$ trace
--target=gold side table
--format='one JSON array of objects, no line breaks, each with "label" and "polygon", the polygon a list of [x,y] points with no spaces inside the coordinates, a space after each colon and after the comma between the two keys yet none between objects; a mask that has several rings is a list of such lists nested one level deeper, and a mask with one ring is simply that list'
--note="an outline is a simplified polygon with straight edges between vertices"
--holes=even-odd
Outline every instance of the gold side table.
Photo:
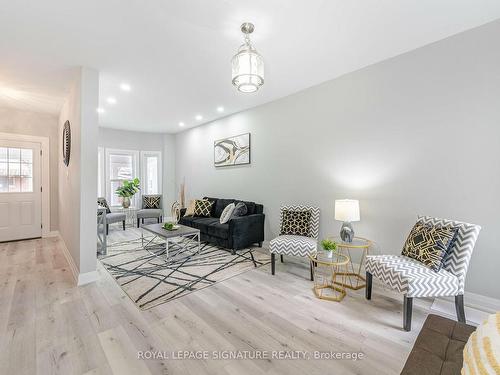
[{"label": "gold side table", "polygon": [[[336,243],[340,254],[348,255],[349,263],[347,266],[347,272],[337,272],[334,278],[334,284],[351,289],[356,290],[363,289],[366,285],[365,277],[361,274],[363,266],[372,244],[370,240],[360,237],[354,237],[352,242],[344,242],[339,236],[333,236],[328,238]],[[352,261],[351,250],[357,251],[361,251],[361,258],[358,266],[356,268]],[[337,275],[343,278],[339,281],[337,281]]]},{"label": "gold side table", "polygon": [[[316,297],[322,299],[339,302],[346,296],[346,289],[342,286],[336,285],[336,275],[342,274],[347,275],[347,267],[350,261],[349,257],[343,254],[336,253],[332,253],[330,258],[328,255],[329,253],[320,249],[316,255],[309,255],[314,271],[314,284],[313,291]],[[320,270],[327,268],[331,271],[326,274]],[[346,281],[346,276],[343,276],[344,284]]]}]

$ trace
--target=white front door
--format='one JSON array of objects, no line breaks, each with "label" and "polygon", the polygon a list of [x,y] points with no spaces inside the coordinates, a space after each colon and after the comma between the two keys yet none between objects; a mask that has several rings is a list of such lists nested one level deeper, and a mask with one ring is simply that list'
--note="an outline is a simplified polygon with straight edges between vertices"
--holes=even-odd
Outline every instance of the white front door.
[{"label": "white front door", "polygon": [[41,147],[40,143],[8,140],[0,140],[0,242],[31,238],[41,237],[41,162],[40,153]]}]

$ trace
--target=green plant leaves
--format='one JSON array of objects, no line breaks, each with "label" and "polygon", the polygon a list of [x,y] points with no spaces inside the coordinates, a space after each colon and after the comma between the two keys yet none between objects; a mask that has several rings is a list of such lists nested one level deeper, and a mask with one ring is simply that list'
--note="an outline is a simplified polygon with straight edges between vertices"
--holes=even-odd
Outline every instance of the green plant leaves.
[{"label": "green plant leaves", "polygon": [[332,251],[336,251],[337,249],[337,243],[333,241],[328,239],[325,239],[321,241],[321,244],[324,250]]},{"label": "green plant leaves", "polygon": [[140,189],[140,181],[137,177],[132,180],[127,180],[123,181],[123,185],[116,189],[116,192],[117,196],[122,197],[131,197],[137,193]]}]

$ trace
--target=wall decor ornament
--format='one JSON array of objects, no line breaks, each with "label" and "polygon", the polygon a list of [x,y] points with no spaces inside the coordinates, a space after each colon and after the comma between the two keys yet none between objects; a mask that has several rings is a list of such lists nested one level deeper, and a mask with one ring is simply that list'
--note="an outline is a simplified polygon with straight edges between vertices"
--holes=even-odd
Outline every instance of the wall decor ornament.
[{"label": "wall decor ornament", "polygon": [[214,141],[214,163],[215,167],[232,166],[237,165],[250,164],[250,133],[238,135]]},{"label": "wall decor ornament", "polygon": [[181,205],[180,206],[179,202],[176,201],[172,204],[171,209],[171,217],[174,224],[176,224],[179,222],[181,214],[180,215]]},{"label": "wall decor ornament", "polygon": [[64,124],[63,130],[62,143],[63,161],[66,166],[69,166],[71,147],[71,129],[69,120],[65,120],[67,121]]}]

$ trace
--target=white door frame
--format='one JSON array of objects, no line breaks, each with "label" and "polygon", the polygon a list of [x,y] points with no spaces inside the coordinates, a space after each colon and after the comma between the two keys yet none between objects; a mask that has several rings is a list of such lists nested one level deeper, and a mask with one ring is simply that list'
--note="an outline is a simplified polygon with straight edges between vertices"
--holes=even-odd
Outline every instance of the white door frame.
[{"label": "white door frame", "polygon": [[20,134],[0,132],[0,139],[40,143],[42,152],[41,159],[41,176],[42,200],[41,202],[42,216],[41,220],[42,224],[42,236],[45,237],[50,235],[50,175],[49,167],[50,169],[49,138],[47,137],[43,137]]}]

